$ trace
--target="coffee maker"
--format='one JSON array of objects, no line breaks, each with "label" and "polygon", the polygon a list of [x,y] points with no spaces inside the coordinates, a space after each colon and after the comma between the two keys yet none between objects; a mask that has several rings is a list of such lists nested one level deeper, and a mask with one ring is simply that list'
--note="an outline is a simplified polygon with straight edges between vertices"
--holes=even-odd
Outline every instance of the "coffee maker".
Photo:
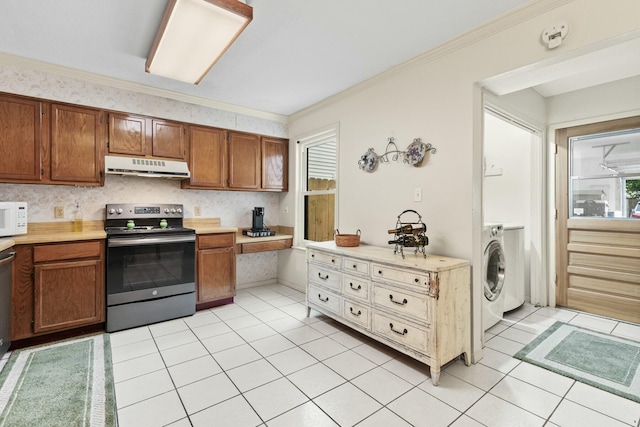
[{"label": "coffee maker", "polygon": [[255,207],[252,212],[252,228],[249,230],[244,230],[242,234],[252,237],[262,237],[275,235],[276,232],[264,227],[264,207]]}]

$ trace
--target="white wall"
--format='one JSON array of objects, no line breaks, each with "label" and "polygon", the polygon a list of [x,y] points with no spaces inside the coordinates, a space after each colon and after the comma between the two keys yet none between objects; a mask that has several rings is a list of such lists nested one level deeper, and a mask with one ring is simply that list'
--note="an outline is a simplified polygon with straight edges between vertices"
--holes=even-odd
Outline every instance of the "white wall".
[{"label": "white wall", "polygon": [[[29,209],[28,220],[32,222],[54,222],[54,206],[65,206],[65,221],[71,221],[76,201],[80,203],[86,220],[103,220],[105,204],[143,202],[154,203],[181,203],[185,205],[185,218],[193,217],[193,206],[201,206],[203,217],[219,217],[223,225],[232,226],[251,227],[251,210],[256,206],[265,206],[265,224],[278,225],[278,195],[273,193],[190,190],[181,190],[179,181],[130,177],[106,176],[105,187],[83,187],[48,185],[0,184],[0,200],[12,200],[27,201]],[[0,91],[119,111],[124,111],[182,121],[283,137],[288,136],[288,129],[285,123],[187,103],[111,87],[31,69],[24,66],[0,64]],[[238,255],[237,260],[237,285],[277,280],[277,252],[264,252],[256,254]]]},{"label": "white wall", "polygon": [[[481,196],[473,193],[482,177],[481,118],[478,114],[482,104],[477,83],[489,77],[589,48],[595,43],[639,29],[640,2],[633,0],[618,0],[615,8],[598,0],[577,0],[572,2],[558,1],[531,2],[529,6],[468,38],[463,37],[450,45],[432,52],[390,73],[373,80],[292,118],[290,130],[291,139],[331,123],[340,122],[339,211],[338,223],[342,230],[361,228],[363,243],[386,246],[386,229],[395,223],[397,215],[405,209],[414,209],[421,213],[427,225],[430,241],[429,252],[469,259],[478,266],[481,259]],[[438,149],[437,154],[430,155],[422,167],[415,168],[400,164],[382,164],[375,173],[367,174],[357,168],[357,159],[370,147],[383,153],[388,136],[394,136],[402,149],[418,136]],[[559,49],[548,51],[539,41],[541,30],[559,20],[567,20],[574,30]],[[478,268],[473,269],[474,350],[480,351],[481,282]],[[284,267],[304,264],[303,251],[290,253],[298,260],[282,260],[280,276],[292,282],[304,283],[304,277],[296,277],[298,271],[285,271]],[[281,217],[281,222],[293,223],[294,191],[280,200],[290,206],[290,215]],[[423,188],[423,203],[413,202],[413,187]]]}]

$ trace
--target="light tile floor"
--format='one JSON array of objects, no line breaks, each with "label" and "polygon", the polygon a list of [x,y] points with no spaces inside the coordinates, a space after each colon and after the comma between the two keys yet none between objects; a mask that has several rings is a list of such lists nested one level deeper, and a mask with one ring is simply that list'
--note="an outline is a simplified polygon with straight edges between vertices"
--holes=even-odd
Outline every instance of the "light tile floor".
[{"label": "light tile floor", "polygon": [[640,325],[625,323],[564,309],[537,308],[528,304],[506,315],[505,319],[486,332],[484,356],[480,362],[467,368],[460,359],[451,363],[441,373],[439,386],[433,387],[426,367],[315,312],[307,319],[303,294],[281,284],[239,290],[235,304],[199,312],[194,316],[111,334],[118,417],[120,427],[163,426],[267,426],[271,427],[326,426],[439,426],[470,427],[477,426],[640,427],[640,404],[583,384],[512,358],[513,354],[557,320],[640,341]]}]

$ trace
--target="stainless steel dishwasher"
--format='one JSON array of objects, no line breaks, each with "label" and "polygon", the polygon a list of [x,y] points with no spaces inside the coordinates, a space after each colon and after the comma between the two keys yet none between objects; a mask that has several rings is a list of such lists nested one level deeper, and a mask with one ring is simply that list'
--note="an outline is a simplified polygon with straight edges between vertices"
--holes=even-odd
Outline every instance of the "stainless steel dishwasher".
[{"label": "stainless steel dishwasher", "polygon": [[0,358],[4,355],[10,346],[11,328],[11,315],[12,263],[15,257],[15,253],[11,248],[0,252]]}]

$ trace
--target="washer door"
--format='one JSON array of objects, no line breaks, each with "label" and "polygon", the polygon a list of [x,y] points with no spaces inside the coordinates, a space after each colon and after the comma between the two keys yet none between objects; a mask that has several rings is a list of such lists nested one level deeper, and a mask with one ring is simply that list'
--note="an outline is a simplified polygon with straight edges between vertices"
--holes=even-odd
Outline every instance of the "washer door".
[{"label": "washer door", "polygon": [[498,241],[494,240],[485,248],[484,259],[484,294],[486,299],[490,301],[495,301],[499,296],[503,288],[505,276],[505,259],[502,247]]}]

